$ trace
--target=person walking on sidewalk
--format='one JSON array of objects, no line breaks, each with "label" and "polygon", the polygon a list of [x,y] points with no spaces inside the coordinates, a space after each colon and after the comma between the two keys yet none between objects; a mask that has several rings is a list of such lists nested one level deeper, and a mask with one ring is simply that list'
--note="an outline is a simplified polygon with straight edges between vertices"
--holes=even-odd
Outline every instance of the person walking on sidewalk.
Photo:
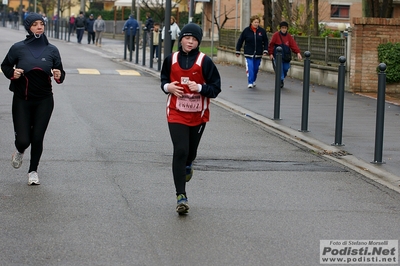
[{"label": "person walking on sidewalk", "polygon": [[177,202],[176,211],[180,214],[186,214],[189,209],[188,200],[186,192],[186,184],[191,178],[193,174],[193,162],[196,158],[198,146],[206,125],[209,120],[209,112],[210,98],[216,98],[221,91],[221,81],[219,71],[211,59],[203,53],[198,50],[203,36],[202,30],[196,23],[190,23],[183,27],[179,39],[180,44],[179,51],[169,55],[164,60],[161,72],[161,88],[164,93],[168,94],[166,111],[169,130],[173,146],[172,170],[176,192]]},{"label": "person walking on sidewalk", "polygon": [[14,93],[12,104],[12,113],[15,135],[15,143],[16,151],[12,156],[12,166],[15,168],[20,168],[25,150],[31,145],[30,164],[28,174],[28,185],[40,185],[37,171],[43,148],[43,140],[54,106],[51,78],[53,75],[55,83],[59,84],[64,81],[65,74],[58,49],[53,45],[49,43],[45,35],[44,20],[42,16],[36,13],[31,13],[26,18],[24,22],[24,26],[28,33],[25,40],[16,43],[10,48],[1,65],[1,69],[4,74],[10,81],[9,89]]},{"label": "person walking on sidewalk", "polygon": [[145,30],[147,31],[146,40],[147,45],[150,47],[150,35],[154,27],[154,21],[151,16],[151,14],[150,12],[146,12],[146,13]]},{"label": "person walking on sidewalk", "polygon": [[[129,52],[130,51],[135,51],[135,38],[136,32],[139,27],[139,24],[132,14],[129,17],[129,18],[125,23],[122,30],[125,35],[125,44]],[[130,43],[131,35],[132,33],[132,47],[130,47]]]},{"label": "person walking on sidewalk", "polygon": [[237,42],[236,47],[236,56],[239,57],[241,52],[241,49],[244,42],[244,54],[246,61],[246,72],[248,80],[248,88],[252,88],[256,86],[256,81],[259,68],[261,61],[263,55],[267,55],[268,51],[268,37],[266,32],[263,28],[259,26],[260,22],[260,16],[255,15],[250,18],[250,25],[243,30]]},{"label": "person walking on sidewalk", "polygon": [[[174,44],[175,44],[175,40],[180,36],[180,32],[181,32],[179,27],[174,16],[171,16],[170,20],[170,24],[171,40],[170,53],[172,53]],[[162,40],[166,39],[165,38],[165,25],[162,30]]]},{"label": "person walking on sidewalk", "polygon": [[74,36],[75,26],[75,19],[76,21],[75,15],[76,14],[72,13],[69,19],[69,31],[68,33],[70,37],[70,35]]},{"label": "person walking on sidewalk", "polygon": [[91,13],[89,17],[86,21],[86,23],[85,28],[88,34],[88,44],[92,43],[95,44],[95,36],[94,25],[95,21],[93,13],[92,15]]},{"label": "person walking on sidewalk", "polygon": [[292,36],[288,32],[288,24],[285,20],[280,23],[280,30],[274,33],[269,44],[268,51],[273,64],[275,70],[275,65],[276,49],[278,46],[282,47],[282,59],[281,78],[281,82],[280,87],[283,88],[284,84],[284,80],[287,75],[288,71],[290,67],[291,55],[292,52],[298,55],[297,56],[298,60],[302,60],[301,52],[297,44]]},{"label": "person walking on sidewalk", "polygon": [[153,34],[153,41],[152,45],[153,51],[152,58],[153,60],[155,59],[158,63],[159,57],[159,52],[160,28],[160,24],[157,22],[155,22],[153,28],[153,30],[151,34]]},{"label": "person walking on sidewalk", "polygon": [[97,46],[101,47],[102,41],[102,36],[105,29],[105,21],[103,20],[101,15],[98,15],[98,17],[95,22],[94,25],[94,29],[96,36],[96,40],[95,38],[96,44],[95,42],[96,46]]},{"label": "person walking on sidewalk", "polygon": [[80,45],[82,40],[85,28],[85,17],[83,16],[83,12],[81,11],[79,15],[75,20],[76,31],[77,37],[77,41]]}]

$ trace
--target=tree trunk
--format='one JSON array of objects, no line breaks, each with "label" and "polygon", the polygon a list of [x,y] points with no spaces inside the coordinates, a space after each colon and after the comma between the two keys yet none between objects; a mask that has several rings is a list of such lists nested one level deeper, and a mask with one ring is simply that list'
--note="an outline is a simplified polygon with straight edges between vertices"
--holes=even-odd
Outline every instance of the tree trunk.
[{"label": "tree trunk", "polygon": [[319,15],[318,17],[319,9],[319,2],[318,0],[314,0],[314,36],[319,36]]},{"label": "tree trunk", "polygon": [[313,14],[312,13],[311,7],[312,3],[312,0],[306,0],[306,20],[304,24],[303,34],[310,35],[310,28]]},{"label": "tree trunk", "polygon": [[264,13],[263,18],[264,22],[264,26],[267,31],[273,31],[272,16],[272,7],[271,0],[262,0],[262,2],[264,6]]}]

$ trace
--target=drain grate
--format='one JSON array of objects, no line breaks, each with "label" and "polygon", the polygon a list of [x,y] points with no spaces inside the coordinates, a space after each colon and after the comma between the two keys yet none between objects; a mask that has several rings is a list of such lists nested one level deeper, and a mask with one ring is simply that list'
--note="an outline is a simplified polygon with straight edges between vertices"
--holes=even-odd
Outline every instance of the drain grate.
[{"label": "drain grate", "polygon": [[264,160],[251,160],[229,159],[196,159],[194,164],[196,170],[205,171],[231,172],[244,171],[252,171],[250,172],[259,171],[297,171],[301,172],[308,171],[312,172],[316,171],[325,172],[347,172],[343,168],[335,166],[330,163],[326,161],[286,161]]},{"label": "drain grate", "polygon": [[342,150],[334,152],[332,151],[325,150],[321,152],[318,153],[321,155],[328,155],[333,157],[338,158],[348,155],[352,155],[352,154]]}]

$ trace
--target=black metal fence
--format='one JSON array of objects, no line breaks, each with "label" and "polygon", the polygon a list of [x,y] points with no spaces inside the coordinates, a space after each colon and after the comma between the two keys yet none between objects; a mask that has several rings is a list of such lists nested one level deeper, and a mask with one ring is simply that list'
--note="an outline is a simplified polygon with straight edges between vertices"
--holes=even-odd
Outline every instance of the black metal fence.
[{"label": "black metal fence", "polygon": [[[299,47],[302,52],[308,51],[312,54],[311,62],[316,63],[320,62],[321,64],[328,65],[338,65],[338,58],[341,56],[349,57],[346,53],[346,44],[347,46],[346,38],[325,37],[303,36],[298,36],[293,36]],[[239,30],[222,29],[220,32],[219,45],[221,47],[235,51],[236,43],[241,33]],[[272,34],[268,33],[269,40],[271,40]]]}]

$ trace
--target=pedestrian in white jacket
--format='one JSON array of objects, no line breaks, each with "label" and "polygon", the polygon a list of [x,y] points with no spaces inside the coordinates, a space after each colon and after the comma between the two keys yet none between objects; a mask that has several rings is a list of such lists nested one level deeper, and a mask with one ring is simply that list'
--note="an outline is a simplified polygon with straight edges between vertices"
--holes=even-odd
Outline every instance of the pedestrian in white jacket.
[{"label": "pedestrian in white jacket", "polygon": [[[180,30],[179,26],[177,25],[176,20],[172,15],[170,21],[171,40],[171,48],[170,53],[172,53],[173,48],[175,41],[175,40],[179,38]],[[165,27],[164,25],[162,32],[162,40],[164,40],[165,34]]]}]

